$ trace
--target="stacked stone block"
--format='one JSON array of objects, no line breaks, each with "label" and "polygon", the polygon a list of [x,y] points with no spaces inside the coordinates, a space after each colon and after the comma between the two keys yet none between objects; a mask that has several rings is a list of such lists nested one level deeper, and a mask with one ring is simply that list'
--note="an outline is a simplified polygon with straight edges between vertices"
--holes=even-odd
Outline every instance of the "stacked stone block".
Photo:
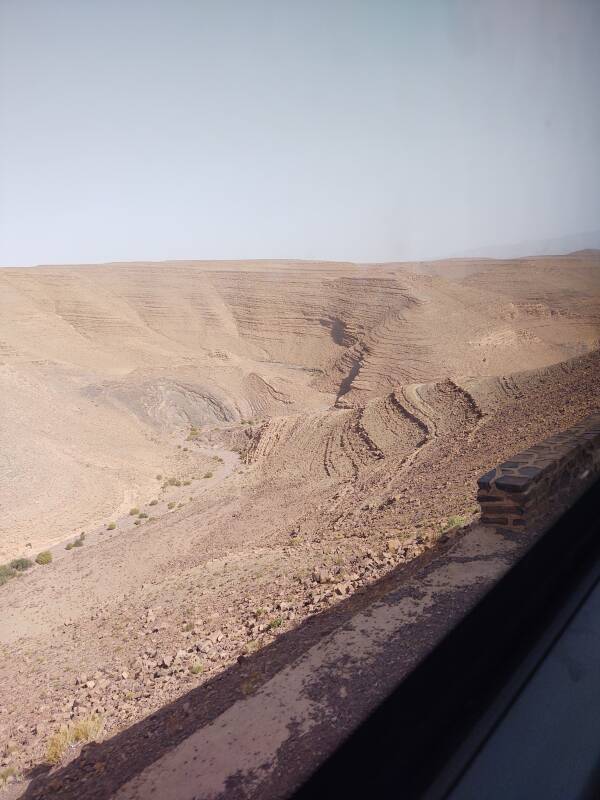
[{"label": "stacked stone block", "polygon": [[563,512],[600,476],[600,410],[572,427],[515,456],[484,475],[478,481],[479,488],[477,498],[481,508],[481,523],[516,532],[541,528]]}]

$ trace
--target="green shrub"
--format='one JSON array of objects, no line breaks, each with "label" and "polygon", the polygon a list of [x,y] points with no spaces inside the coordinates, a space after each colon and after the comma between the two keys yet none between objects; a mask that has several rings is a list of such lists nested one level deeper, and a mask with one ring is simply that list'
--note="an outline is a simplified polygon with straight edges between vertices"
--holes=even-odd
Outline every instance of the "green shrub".
[{"label": "green shrub", "polygon": [[195,662],[190,668],[190,673],[194,675],[197,675],[203,672],[203,664],[200,662]]},{"label": "green shrub", "polygon": [[11,561],[9,567],[17,571],[21,572],[25,571],[29,569],[33,566],[33,561],[27,558],[18,558]]},{"label": "green shrub", "polygon": [[7,564],[3,564],[5,565],[0,565],[0,587],[6,583],[18,573]]},{"label": "green shrub", "polygon": [[38,554],[35,560],[37,564],[42,565],[46,565],[51,563],[53,559],[51,551],[43,551]]},{"label": "green shrub", "polygon": [[465,517],[461,515],[453,515],[448,518],[446,522],[442,528],[442,533],[455,527],[464,525],[466,521]]},{"label": "green shrub", "polygon": [[116,529],[116,524],[113,522],[112,522],[107,526],[107,530],[111,531]]}]

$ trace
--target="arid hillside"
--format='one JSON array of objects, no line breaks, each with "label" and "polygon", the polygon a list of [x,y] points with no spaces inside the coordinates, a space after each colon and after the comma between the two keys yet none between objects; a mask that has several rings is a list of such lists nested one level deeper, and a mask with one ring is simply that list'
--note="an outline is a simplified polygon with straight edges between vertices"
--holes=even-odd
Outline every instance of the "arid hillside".
[{"label": "arid hillside", "polygon": [[174,262],[0,270],[0,563],[50,550],[54,558],[0,585],[0,767],[21,771],[45,759],[52,733],[68,721],[100,715],[105,736],[142,717],[318,610],[338,601],[399,563],[412,559],[450,529],[473,518],[477,477],[500,460],[573,423],[600,405],[600,254],[590,251],[565,257],[372,265],[288,262]]},{"label": "arid hillside", "polygon": [[[173,440],[191,425],[207,430],[275,418],[274,428],[306,427],[306,453],[300,447],[291,467],[310,473],[318,440],[351,425],[352,414],[331,413],[334,407],[358,408],[404,384],[431,382],[450,377],[496,376],[549,365],[594,349],[600,336],[600,274],[598,254],[509,262],[435,262],[431,264],[358,266],[349,264],[265,263],[212,263],[122,264],[63,268],[7,269],[0,271],[1,496],[0,559],[19,554],[28,542],[34,550],[117,515],[154,494],[156,474],[192,469],[196,451],[184,458]],[[342,474],[353,469],[327,447],[332,472]]]}]

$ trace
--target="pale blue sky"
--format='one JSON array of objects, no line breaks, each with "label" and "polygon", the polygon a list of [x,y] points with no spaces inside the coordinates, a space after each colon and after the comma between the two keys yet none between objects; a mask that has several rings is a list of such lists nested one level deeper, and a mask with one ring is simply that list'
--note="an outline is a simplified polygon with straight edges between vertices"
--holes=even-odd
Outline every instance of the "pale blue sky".
[{"label": "pale blue sky", "polygon": [[0,265],[184,258],[296,258],[371,261],[435,257],[600,229],[600,0],[417,0],[410,2],[375,0],[213,0],[0,0]]}]

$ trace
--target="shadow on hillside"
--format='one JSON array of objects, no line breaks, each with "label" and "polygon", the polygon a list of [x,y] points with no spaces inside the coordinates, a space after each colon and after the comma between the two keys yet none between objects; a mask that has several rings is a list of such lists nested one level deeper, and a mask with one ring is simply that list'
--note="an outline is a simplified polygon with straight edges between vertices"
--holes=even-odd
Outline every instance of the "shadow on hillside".
[{"label": "shadow on hillside", "polygon": [[274,641],[257,652],[243,657],[223,671],[146,718],[105,741],[84,746],[79,756],[62,768],[50,772],[49,765],[41,764],[30,770],[27,777],[31,782],[21,796],[22,800],[45,800],[50,797],[60,800],[107,800],[116,790],[199,728],[214,720],[235,702],[257,688],[285,666],[293,661],[324,636],[337,628],[362,609],[399,586],[415,569],[439,554],[439,547],[434,548],[407,565],[400,565],[371,585],[363,588],[354,595],[305,620],[294,629],[279,635]]}]

